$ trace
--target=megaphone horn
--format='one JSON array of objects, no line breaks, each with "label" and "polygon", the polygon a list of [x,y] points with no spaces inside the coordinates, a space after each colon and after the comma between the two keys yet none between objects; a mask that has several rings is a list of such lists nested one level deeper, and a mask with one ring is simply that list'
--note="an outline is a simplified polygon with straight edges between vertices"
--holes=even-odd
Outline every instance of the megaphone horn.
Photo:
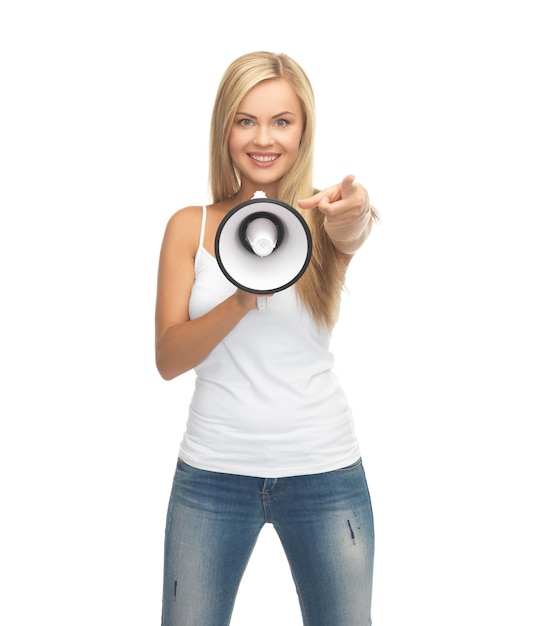
[{"label": "megaphone horn", "polygon": [[284,228],[282,223],[274,214],[267,212],[257,212],[245,218],[241,224],[239,234],[240,241],[248,251],[256,254],[259,256],[266,256],[274,251],[282,242],[284,235]]},{"label": "megaphone horn", "polygon": [[[221,270],[228,280],[240,289],[261,295],[272,294],[290,287],[302,276],[309,264],[312,254],[312,237],[307,224],[299,212],[289,205],[281,201],[267,198],[255,197],[234,207],[224,218],[218,227],[215,240],[215,251],[217,261]],[[264,308],[264,298],[259,301],[259,308]]]}]

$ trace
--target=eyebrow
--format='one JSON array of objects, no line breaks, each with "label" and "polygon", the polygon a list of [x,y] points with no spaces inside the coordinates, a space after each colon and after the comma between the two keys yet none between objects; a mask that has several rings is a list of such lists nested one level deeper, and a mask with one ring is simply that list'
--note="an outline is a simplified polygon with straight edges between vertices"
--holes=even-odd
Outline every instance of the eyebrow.
[{"label": "eyebrow", "polygon": [[[291,115],[295,117],[294,113],[290,111],[284,111],[280,113],[275,115],[270,119],[275,119],[281,117],[285,115]],[[252,119],[256,121],[257,117],[248,113],[237,111],[236,116],[241,115],[239,116],[244,116]]]}]

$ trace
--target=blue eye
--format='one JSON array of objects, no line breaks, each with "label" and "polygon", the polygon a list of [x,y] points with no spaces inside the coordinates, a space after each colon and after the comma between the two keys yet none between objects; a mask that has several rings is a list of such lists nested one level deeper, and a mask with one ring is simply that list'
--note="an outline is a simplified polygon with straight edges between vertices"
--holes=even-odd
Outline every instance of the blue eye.
[{"label": "blue eye", "polygon": [[247,127],[253,124],[252,120],[245,118],[243,119],[238,120],[238,125],[246,127]]},{"label": "blue eye", "polygon": [[280,128],[284,128],[284,127],[288,126],[289,122],[287,120],[283,119],[280,119],[276,121],[276,126]]}]

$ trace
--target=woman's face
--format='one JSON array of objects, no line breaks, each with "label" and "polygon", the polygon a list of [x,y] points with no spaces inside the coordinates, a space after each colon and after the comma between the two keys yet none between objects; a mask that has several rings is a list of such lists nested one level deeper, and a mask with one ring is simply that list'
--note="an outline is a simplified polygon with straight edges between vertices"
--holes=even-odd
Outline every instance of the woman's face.
[{"label": "woman's face", "polygon": [[249,91],[238,107],[229,138],[229,151],[232,159],[241,174],[242,188],[252,191],[263,190],[268,197],[276,197],[279,181],[290,169],[296,160],[302,135],[304,122],[301,104],[294,90],[288,82],[283,79],[271,79],[260,83]]}]

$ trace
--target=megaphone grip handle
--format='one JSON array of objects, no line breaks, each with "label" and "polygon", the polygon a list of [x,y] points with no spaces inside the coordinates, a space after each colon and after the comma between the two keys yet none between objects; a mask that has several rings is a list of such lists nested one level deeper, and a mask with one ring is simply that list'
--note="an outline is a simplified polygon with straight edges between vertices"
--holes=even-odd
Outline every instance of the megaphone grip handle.
[{"label": "megaphone grip handle", "polygon": [[267,296],[261,296],[257,297],[257,310],[259,311],[263,311],[266,309],[267,301]]}]

